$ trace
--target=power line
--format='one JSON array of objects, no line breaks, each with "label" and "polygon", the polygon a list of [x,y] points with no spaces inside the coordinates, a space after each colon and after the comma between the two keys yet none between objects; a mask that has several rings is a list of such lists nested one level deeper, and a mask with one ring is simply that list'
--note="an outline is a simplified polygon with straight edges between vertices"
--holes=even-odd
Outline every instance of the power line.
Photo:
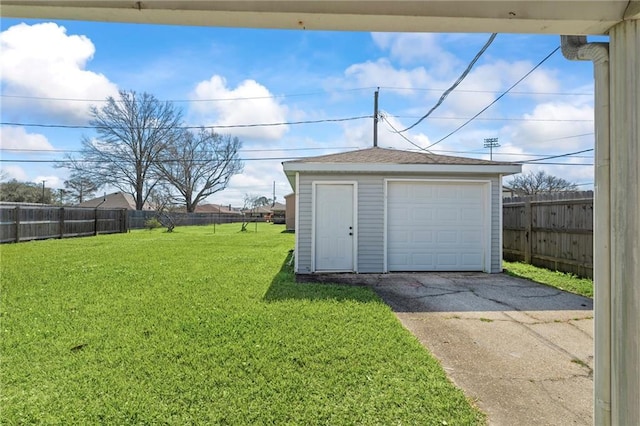
[{"label": "power line", "polygon": [[[270,99],[283,98],[312,96],[328,94],[364,91],[369,91],[377,87],[372,86],[370,87],[362,87],[334,90],[301,93],[281,94],[277,94],[266,96],[223,98],[195,99],[176,99],[158,100],[161,102],[186,103],[191,102],[219,102]],[[0,94],[0,98],[51,101],[78,102],[107,102],[107,99],[72,98],[39,96],[19,95]],[[510,94],[515,95],[528,95],[535,96],[539,95],[554,96],[594,96],[594,92],[541,92],[519,91],[511,91]],[[442,92],[446,88],[421,88],[407,87],[385,86],[379,86],[380,89],[413,91]],[[462,93],[501,93],[500,91],[488,90],[458,89],[457,92]],[[117,102],[121,102],[121,99],[113,99]]]},{"label": "power line", "polygon": [[[322,91],[302,93],[285,94],[262,96],[246,97],[224,98],[194,99],[183,99],[157,100],[160,102],[183,103],[192,102],[218,102],[237,101],[254,100],[269,99],[311,96],[335,93],[343,93],[370,90],[374,87],[360,87],[356,88],[344,89],[338,90]],[[65,98],[61,97],[30,96],[26,95],[12,95],[2,94],[0,97],[5,98],[52,101],[79,102],[108,102],[108,99]],[[120,99],[114,99],[115,102],[124,102]]]},{"label": "power line", "polygon": [[[352,146],[338,147],[332,146],[330,147],[293,148],[252,149],[240,149],[239,153],[258,152],[302,151],[319,150],[336,150],[357,149],[362,147]],[[40,153],[81,153],[83,150],[59,149],[39,149],[17,148],[0,148],[0,152]],[[445,150],[432,150],[431,153],[458,154],[484,154],[484,151],[467,151]],[[536,154],[519,153],[500,152],[494,154],[500,156],[537,157],[548,154],[534,153]],[[588,156],[572,155],[573,158],[580,158],[584,159],[589,158],[593,159],[593,156]],[[421,147],[420,151],[424,151]]]},{"label": "power line", "polygon": [[464,127],[471,122],[489,108],[496,103],[503,97],[513,88],[516,86],[526,78],[545,62],[554,54],[558,51],[560,47],[558,46],[528,72],[493,101],[470,119],[460,126],[453,131],[448,134],[444,137],[427,147],[427,149],[435,145],[440,143]]},{"label": "power line", "polygon": [[[208,129],[221,129],[242,128],[265,127],[269,127],[290,125],[313,124],[350,121],[373,118],[370,114],[363,116],[359,116],[343,118],[327,119],[311,120],[288,122],[264,123],[247,124],[198,126],[176,126],[171,128],[178,129],[199,129],[203,128]],[[1,122],[0,125],[45,128],[87,129],[98,129],[98,126],[82,125],[43,124],[38,123]],[[148,129],[163,129],[166,127],[145,127]],[[132,127],[131,129],[138,130],[141,128]]]},{"label": "power line", "polygon": [[437,103],[423,116],[412,125],[400,131],[400,133],[406,132],[416,126],[430,115],[434,111],[439,107],[453,90],[464,80],[471,70],[475,64],[486,50],[491,44],[497,36],[497,33],[493,33],[485,44],[472,60],[463,72],[458,78],[441,96]]},{"label": "power line", "polygon": [[425,149],[412,141],[408,138],[401,132],[396,129],[386,118],[385,113],[380,113],[381,117],[386,124],[392,129],[394,133],[399,135],[400,136],[412,145],[423,151],[425,151],[430,152]]},{"label": "power line", "polygon": [[[290,151],[297,151],[320,150],[334,150],[353,149],[357,149],[357,146],[347,146],[345,147],[320,147],[298,148],[283,148],[261,149],[241,149],[237,152],[267,152]],[[53,153],[80,153],[84,151],[80,150],[51,149],[39,149],[17,148],[0,148],[0,151],[15,152],[30,152]]]},{"label": "power line", "polygon": [[[515,95],[542,95],[565,96],[594,96],[594,92],[541,92],[519,91],[510,91],[510,94]],[[420,88],[407,87],[385,86],[378,86],[382,89],[395,90],[420,91],[434,91],[441,92],[446,89]],[[464,93],[501,93],[501,91],[472,89],[458,89],[457,92]]]},{"label": "power line", "polygon": [[[592,149],[587,149],[579,151],[564,154],[548,156],[536,159],[534,159],[523,161],[517,162],[520,163],[531,163],[550,159],[566,157],[571,156],[582,153],[594,151],[593,147]],[[542,164],[544,163],[539,163]]]},{"label": "power line", "polygon": [[[483,121],[512,121],[535,122],[594,122],[594,119],[554,119],[550,118],[546,119],[528,118],[513,117],[495,118],[484,117],[480,118],[476,118],[476,120]],[[467,117],[429,117],[429,119],[434,120],[467,120],[471,118]],[[390,116],[396,118],[420,118],[415,116],[406,116],[387,114]]]},{"label": "power line", "polygon": [[568,163],[552,162],[532,163],[525,162],[520,164],[527,164],[534,165],[538,164],[547,165],[552,165],[573,166],[594,166],[594,163]]},{"label": "power line", "polygon": [[[10,159],[6,159],[0,159],[0,163],[65,163],[69,160],[44,160]],[[257,161],[290,160],[307,158],[308,157],[296,156],[291,156],[287,157],[275,157],[253,158],[239,158],[238,161]],[[110,163],[113,161],[105,160],[81,160],[82,163],[90,163],[94,164],[105,163]],[[165,163],[170,163],[181,162],[184,160],[176,159],[159,160],[158,162]],[[209,160],[192,160],[188,163],[194,164],[203,163],[207,163]]]}]

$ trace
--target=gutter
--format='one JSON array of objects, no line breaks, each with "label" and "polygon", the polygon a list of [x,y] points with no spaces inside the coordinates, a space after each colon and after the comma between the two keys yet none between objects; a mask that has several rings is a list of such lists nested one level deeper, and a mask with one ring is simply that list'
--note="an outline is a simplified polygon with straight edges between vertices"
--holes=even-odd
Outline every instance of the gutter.
[{"label": "gutter", "polygon": [[573,36],[561,35],[561,51],[568,60],[585,60],[592,61],[594,65],[595,87],[595,100],[594,104],[595,120],[595,165],[594,230],[594,300],[594,332],[595,336],[594,347],[594,425],[611,425],[611,353],[612,319],[611,268],[611,250],[613,234],[611,227],[611,190],[610,167],[610,110],[609,43],[587,43],[587,36]]}]

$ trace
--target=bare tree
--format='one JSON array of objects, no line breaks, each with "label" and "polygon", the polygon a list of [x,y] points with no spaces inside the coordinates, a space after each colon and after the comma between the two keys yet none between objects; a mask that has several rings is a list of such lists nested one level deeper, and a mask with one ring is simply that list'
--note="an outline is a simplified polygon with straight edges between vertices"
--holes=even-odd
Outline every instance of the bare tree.
[{"label": "bare tree", "polygon": [[167,232],[172,232],[177,225],[177,221],[175,213],[178,208],[172,195],[166,185],[159,183],[150,194],[149,199],[156,212],[155,217],[161,224],[167,228]]},{"label": "bare tree", "polygon": [[77,171],[73,171],[69,180],[64,181],[65,190],[65,200],[69,200],[73,203],[81,203],[92,197],[99,190],[100,186],[97,182],[93,181],[91,177]]},{"label": "bare tree", "polygon": [[200,201],[213,194],[226,188],[232,176],[242,171],[243,165],[239,158],[240,140],[229,135],[221,135],[211,130],[202,128],[195,132],[185,129],[177,139],[172,140],[167,146],[156,165],[159,175],[173,188],[177,200],[185,205],[187,212],[194,212]]},{"label": "bare tree", "polygon": [[528,173],[515,176],[511,181],[507,183],[518,195],[533,195],[541,193],[568,191],[573,191],[577,190],[576,184],[555,176],[547,174],[546,172],[541,170],[537,172],[529,171]]},{"label": "bare tree", "polygon": [[181,113],[169,102],[162,103],[149,93],[138,94],[133,91],[120,91],[119,99],[107,98],[105,105],[99,108],[94,106],[90,108],[91,119],[90,124],[96,129],[97,135],[95,139],[83,137],[80,158],[76,159],[68,157],[65,166],[89,176],[101,185],[109,185],[133,195],[137,210],[141,210],[158,180],[153,167],[168,142],[175,140],[181,121]]},{"label": "bare tree", "polygon": [[[241,209],[243,214],[243,220],[241,226],[241,232],[246,232],[249,220],[253,215],[256,208],[263,205],[262,203],[266,197],[253,195],[246,193],[243,198],[243,208]],[[249,210],[249,219],[246,215]]]}]

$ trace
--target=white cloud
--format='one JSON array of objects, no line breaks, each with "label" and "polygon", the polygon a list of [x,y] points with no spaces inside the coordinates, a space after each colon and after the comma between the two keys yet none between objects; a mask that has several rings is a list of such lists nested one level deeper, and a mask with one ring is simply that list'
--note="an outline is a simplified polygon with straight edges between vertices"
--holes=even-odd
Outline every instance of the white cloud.
[{"label": "white cloud", "polygon": [[[507,89],[532,69],[533,65],[525,61],[509,62],[501,60],[495,62],[478,66],[474,68],[451,94],[443,105],[443,109],[457,116],[471,116],[483,109],[496,99],[502,91]],[[547,93],[559,91],[559,83],[555,77],[553,71],[538,69],[512,90],[516,92],[539,93]],[[540,96],[526,95],[527,100],[533,99],[546,100],[549,96]],[[442,86],[449,86],[453,81],[442,84]]]},{"label": "white cloud", "polygon": [[390,58],[398,61],[402,64],[409,64],[418,62],[431,64],[431,68],[441,73],[448,73],[459,62],[455,56],[442,48],[442,38],[439,34],[427,33],[372,33],[372,38],[375,44],[380,48],[389,52]]},{"label": "white cloud", "polygon": [[44,135],[35,133],[27,133],[24,127],[2,127],[0,130],[0,146],[4,149],[43,150],[49,150],[54,149],[47,139]]},{"label": "white cloud", "polygon": [[[9,28],[0,34],[0,49],[3,53],[0,65],[4,94],[20,96],[47,98],[100,100],[117,94],[117,87],[103,75],[85,69],[88,61],[92,59],[96,49],[90,39],[82,35],[67,35],[65,27],[52,23],[29,25],[23,23]],[[75,101],[29,100],[22,100],[10,100],[13,106],[29,108],[31,113],[37,110],[45,114],[70,122],[87,121],[88,103]]]},{"label": "white cloud", "polygon": [[[372,87],[383,86],[401,88],[405,89],[430,87],[433,82],[424,67],[418,67],[411,69],[402,69],[394,67],[390,61],[384,57],[375,61],[369,61],[349,66],[344,72],[347,82],[351,81],[355,87]],[[396,93],[401,94],[411,95],[412,91],[400,90]]]},{"label": "white cloud", "polygon": [[34,182],[41,184],[44,180],[46,188],[52,188],[56,189],[64,187],[64,180],[58,176],[54,175],[40,175],[35,177]]},{"label": "white cloud", "polygon": [[[253,80],[246,80],[242,82],[234,89],[228,88],[226,80],[218,75],[214,75],[208,80],[199,83],[192,94],[191,110],[202,120],[199,124],[226,126],[269,123],[281,123],[287,121],[288,108],[277,101],[266,87]],[[288,126],[284,126],[260,127],[255,127],[220,129],[220,133],[228,133],[249,138],[278,140],[288,131]],[[217,101],[205,102],[212,99],[217,99]]]},{"label": "white cloud", "polygon": [[5,180],[9,180],[14,179],[18,181],[27,181],[28,176],[24,169],[19,166],[11,165],[2,165],[1,169],[3,176]]},{"label": "white cloud", "polygon": [[[530,121],[524,121],[517,125],[505,129],[511,140],[525,146],[530,147],[533,152],[548,152],[552,150],[572,151],[585,149],[585,138],[578,137],[572,138],[571,136],[593,133],[594,129],[593,119],[594,115],[593,106],[586,104],[571,104],[557,101],[539,104],[530,113],[526,113],[522,117]],[[539,120],[562,120],[560,121],[537,121]],[[586,140],[594,140],[592,135]]]}]

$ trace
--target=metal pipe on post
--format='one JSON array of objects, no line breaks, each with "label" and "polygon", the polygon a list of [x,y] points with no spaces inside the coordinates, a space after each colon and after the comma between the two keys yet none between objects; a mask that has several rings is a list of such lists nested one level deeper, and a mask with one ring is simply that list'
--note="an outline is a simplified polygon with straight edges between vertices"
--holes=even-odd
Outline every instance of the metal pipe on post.
[{"label": "metal pipe on post", "polygon": [[611,330],[612,307],[611,246],[612,231],[611,224],[610,126],[610,86],[608,45],[604,43],[588,43],[585,36],[562,36],[562,52],[568,60],[591,60],[594,64],[595,92],[595,157],[594,226],[594,332],[595,336],[594,355],[594,423],[598,425],[612,425],[611,402],[612,395],[611,380],[611,355],[612,351]]},{"label": "metal pipe on post", "polygon": [[379,92],[379,88],[375,91],[374,96],[374,108],[373,135],[373,147],[377,147],[378,145],[378,104]]}]

